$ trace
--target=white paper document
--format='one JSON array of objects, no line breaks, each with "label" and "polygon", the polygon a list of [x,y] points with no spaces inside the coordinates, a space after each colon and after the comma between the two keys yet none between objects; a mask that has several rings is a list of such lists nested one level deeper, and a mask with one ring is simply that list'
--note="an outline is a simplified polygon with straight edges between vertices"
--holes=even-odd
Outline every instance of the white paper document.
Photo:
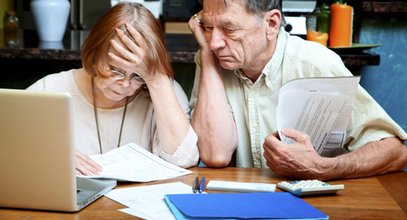
[{"label": "white paper document", "polygon": [[144,182],[159,180],[168,179],[192,173],[192,171],[176,166],[162,159],[148,151],[133,143],[129,143],[118,148],[103,154],[91,155],[90,158],[103,167],[103,171],[98,176],[84,176],[88,178],[104,178],[115,179],[121,181]]},{"label": "white paper document", "polygon": [[360,77],[318,77],[314,78],[309,78],[297,79],[287,82],[280,90],[278,96],[278,104],[276,113],[276,117],[279,134],[282,141],[286,143],[292,143],[291,139],[284,136],[280,131],[284,128],[293,128],[309,135],[315,150],[319,153],[326,156],[335,155],[343,151],[343,146],[346,136],[346,130],[351,119],[351,115]]},{"label": "white paper document", "polygon": [[155,219],[159,220],[164,219],[175,219],[171,211],[166,204],[164,200],[164,196],[168,194],[181,194],[192,193],[192,187],[183,183],[179,182],[175,182],[169,183],[150,185],[146,186],[133,187],[118,189],[114,189],[106,194],[105,196],[130,208],[119,210],[131,215],[137,216],[144,219]]}]

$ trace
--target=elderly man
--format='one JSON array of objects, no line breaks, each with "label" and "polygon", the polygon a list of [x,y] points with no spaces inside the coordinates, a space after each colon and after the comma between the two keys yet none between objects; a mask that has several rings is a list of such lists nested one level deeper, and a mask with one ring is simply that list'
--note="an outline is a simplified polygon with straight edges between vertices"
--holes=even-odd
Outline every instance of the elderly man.
[{"label": "elderly man", "polygon": [[198,144],[201,159],[208,167],[220,167],[229,165],[234,157],[238,167],[269,167],[277,174],[294,178],[326,180],[330,179],[363,177],[401,170],[407,166],[407,149],[401,141],[407,139],[407,134],[385,112],[364,89],[359,86],[352,114],[351,126],[348,130],[344,146],[346,153],[329,157],[317,153],[311,143],[310,137],[306,134],[290,128],[282,129],[283,134],[295,141],[291,145],[280,141],[277,134],[276,117],[276,105],[271,98],[285,82],[296,78],[319,77],[352,76],[351,72],[346,68],[338,55],[319,44],[307,41],[295,36],[290,36],[282,27],[282,14],[279,8],[279,0],[203,0],[203,11],[189,19],[189,26],[200,46],[196,59],[197,66],[194,87],[192,92],[191,103],[193,109],[192,124],[199,137]]}]

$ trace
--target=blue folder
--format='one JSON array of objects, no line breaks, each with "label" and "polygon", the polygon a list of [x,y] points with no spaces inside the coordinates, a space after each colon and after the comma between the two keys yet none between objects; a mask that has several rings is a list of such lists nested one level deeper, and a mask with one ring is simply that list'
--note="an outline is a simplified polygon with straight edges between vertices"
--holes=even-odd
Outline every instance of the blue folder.
[{"label": "blue folder", "polygon": [[173,194],[165,196],[165,200],[169,208],[170,208],[176,219],[329,219],[328,215],[323,213],[300,198],[286,192],[260,192],[256,193],[224,193],[202,194]]}]

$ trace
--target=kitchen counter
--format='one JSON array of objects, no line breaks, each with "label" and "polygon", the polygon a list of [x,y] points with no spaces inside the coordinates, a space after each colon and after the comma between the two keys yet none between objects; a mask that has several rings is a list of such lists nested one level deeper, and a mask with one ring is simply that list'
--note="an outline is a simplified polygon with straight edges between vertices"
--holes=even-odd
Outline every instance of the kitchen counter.
[{"label": "kitchen counter", "polygon": [[[48,74],[55,73],[65,70],[81,67],[80,48],[89,31],[68,31],[65,35],[63,41],[55,45],[46,45],[39,42],[38,37],[35,30],[20,30],[14,35],[5,36],[1,30],[0,37],[3,37],[3,41],[0,47],[0,65],[4,70],[8,68],[9,72],[4,72],[0,77],[0,88],[25,88],[37,80]],[[198,46],[193,36],[189,34],[165,34],[166,45],[173,65],[176,80],[181,84],[188,94],[192,87],[195,67],[194,60],[194,56],[198,48]],[[358,75],[358,68],[367,65],[380,65],[380,56],[366,51],[340,50],[338,53],[347,67],[356,75]],[[13,41],[6,43],[10,36]]]},{"label": "kitchen counter", "polygon": [[[66,33],[63,42],[58,45],[43,45],[38,42],[38,38],[34,30],[20,30],[18,35],[19,45],[15,47],[9,47],[6,45],[0,48],[0,58],[17,59],[32,59],[55,60],[62,60],[80,62],[80,46],[87,35],[88,31],[70,31]],[[194,61],[194,56],[198,46],[192,35],[188,34],[166,34],[165,37],[166,45],[169,51],[170,56],[173,63],[188,63],[192,64]],[[357,67],[367,65],[380,65],[380,55],[375,54],[364,51],[343,50],[337,51],[338,53],[347,67]]]}]

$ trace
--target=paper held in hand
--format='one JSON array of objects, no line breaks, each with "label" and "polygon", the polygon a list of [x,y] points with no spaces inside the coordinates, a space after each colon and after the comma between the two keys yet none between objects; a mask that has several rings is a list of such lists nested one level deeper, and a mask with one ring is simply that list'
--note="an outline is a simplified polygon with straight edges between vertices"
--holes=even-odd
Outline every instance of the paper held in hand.
[{"label": "paper held in hand", "polygon": [[103,154],[93,155],[89,157],[103,167],[103,171],[97,176],[84,176],[88,178],[102,178],[115,179],[120,181],[145,182],[167,179],[192,173],[192,171],[176,166],[162,159],[148,151],[133,143],[129,143],[118,148]]},{"label": "paper held in hand", "polygon": [[309,135],[316,151],[320,154],[326,156],[331,156],[339,154],[344,151],[343,147],[346,136],[346,131],[351,118],[354,100],[356,95],[360,77],[356,76],[348,77],[326,77],[304,78],[292,80],[283,85],[278,94],[278,104],[276,114],[277,126],[281,140],[286,143],[292,143],[293,140],[284,136],[280,131],[284,128],[293,128]]}]

